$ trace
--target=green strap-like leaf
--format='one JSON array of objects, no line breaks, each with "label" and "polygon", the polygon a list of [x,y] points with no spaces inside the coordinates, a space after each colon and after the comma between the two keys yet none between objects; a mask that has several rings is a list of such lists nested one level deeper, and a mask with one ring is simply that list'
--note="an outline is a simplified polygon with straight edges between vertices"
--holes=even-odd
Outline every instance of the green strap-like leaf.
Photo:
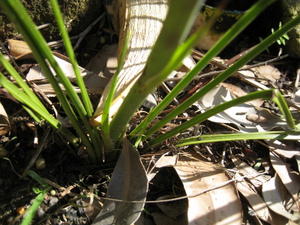
[{"label": "green strap-like leaf", "polygon": [[225,80],[229,77],[240,68],[248,62],[254,58],[266,49],[278,39],[281,35],[285,33],[291,29],[300,22],[300,15],[299,15],[287,23],[278,30],[259,43],[257,46],[252,49],[235,63],[230,67],[211,81],[192,96],[185,100],[182,104],[178,106],[161,120],[151,127],[144,135],[149,136],[155,132],[178,115],[182,113],[194,103],[202,97],[217,85]]},{"label": "green strap-like leaf", "polygon": [[63,40],[66,51],[73,68],[77,81],[77,83],[80,89],[82,97],[83,102],[88,116],[91,117],[93,112],[93,108],[89,96],[79,69],[78,65],[69,36],[65,26],[63,22],[63,18],[58,5],[57,0],[52,0],[50,1],[52,8],[53,12],[55,16],[58,27]]},{"label": "green strap-like leaf", "polygon": [[[156,43],[153,48],[146,65],[144,72],[131,89],[129,93],[125,98],[117,113],[111,123],[111,136],[113,140],[118,139],[125,129],[126,125],[129,121],[131,117],[147,96],[150,93],[165,79],[168,74],[161,74],[170,60],[171,60],[176,50],[186,37],[200,8],[204,1],[202,0],[191,0],[187,1],[179,0],[169,1],[169,8],[167,16],[164,22],[164,25],[158,38]],[[180,19],[178,19],[178,15],[180,15]]]},{"label": "green strap-like leaf", "polygon": [[232,107],[246,102],[249,101],[260,98],[265,99],[270,99],[272,98],[273,90],[264,90],[262,91],[257,91],[241,97],[232,100],[216,106],[213,108],[205,112],[194,117],[190,120],[164,134],[160,135],[149,142],[149,145],[156,145],[169,138],[174,136],[179,133],[189,128],[206,120],[210,117],[227,109]]},{"label": "green strap-like leaf", "polygon": [[210,143],[228,141],[250,140],[264,140],[268,139],[285,140],[299,140],[300,138],[300,132],[290,131],[268,131],[270,132],[266,132],[244,133],[223,134],[219,134],[201,135],[200,136],[184,139],[178,142],[177,146],[179,147],[183,146],[199,144],[206,143]]},{"label": "green strap-like leaf", "polygon": [[[262,0],[252,6],[251,9],[247,10],[237,23],[232,26],[222,37],[205,55],[190,72],[185,75],[182,79],[172,90],[155,108],[151,110],[148,116],[132,131],[130,135],[133,136],[137,136],[141,135],[145,138],[146,137],[144,131],[147,127],[163,109],[165,109],[173,100],[192,80],[195,76],[201,72],[208,64],[210,60],[221,52],[240,32],[244,29],[269,5],[274,1]],[[170,120],[171,116],[163,120],[165,121],[161,121],[161,124],[157,124],[157,127],[160,127]],[[152,134],[157,128],[156,127],[146,133],[148,135]]]}]

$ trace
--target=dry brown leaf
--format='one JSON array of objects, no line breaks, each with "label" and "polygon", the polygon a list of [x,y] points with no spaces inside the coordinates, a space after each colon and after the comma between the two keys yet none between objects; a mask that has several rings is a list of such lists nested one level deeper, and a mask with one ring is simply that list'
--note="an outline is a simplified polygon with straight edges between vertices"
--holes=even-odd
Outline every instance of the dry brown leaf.
[{"label": "dry brown leaf", "polygon": [[[271,130],[275,127],[279,127],[283,128],[287,127],[287,123],[279,117],[275,115],[268,110],[263,108],[255,107],[252,105],[247,103],[243,103],[229,108],[207,119],[216,123],[231,123],[236,125],[241,131],[246,132],[253,132]],[[224,87],[223,84],[214,88],[201,98],[198,102],[198,107],[203,110],[206,110],[226,102],[234,99],[233,95],[230,90],[234,86],[230,85],[224,85],[227,87],[232,87],[229,89]],[[237,93],[237,88],[235,88],[235,93]]]},{"label": "dry brown leaf", "polygon": [[[100,73],[99,75],[92,73],[81,67],[79,67],[81,74],[83,77],[85,81],[86,86],[89,92],[90,93],[95,94],[99,94],[101,93],[108,82],[108,78],[102,77]],[[49,96],[55,96],[55,93],[52,87],[45,77],[40,67],[38,65],[31,68],[26,76],[26,80],[34,82],[37,86],[38,84],[39,89]],[[63,55],[58,53],[54,53],[54,57],[55,59],[66,75],[71,81],[75,81],[76,80],[72,65],[69,61],[67,57]],[[79,88],[75,87],[76,91],[79,91]]]},{"label": "dry brown leaf", "polygon": [[31,54],[31,50],[30,48],[25,41],[10,39],[8,41],[8,45],[9,51],[12,56],[16,58],[21,58],[25,56],[26,55]]},{"label": "dry brown leaf", "polygon": [[249,177],[248,179],[254,187],[259,188],[266,182],[270,179],[270,176],[259,174],[255,169],[251,167],[247,164],[239,159],[235,157],[233,158],[232,159],[233,164],[234,162],[235,167],[239,172],[241,174],[244,176]]},{"label": "dry brown leaf", "polygon": [[[72,64],[71,64],[65,56],[60,54],[55,54],[54,58],[63,71],[69,79],[74,80],[75,80],[75,75]],[[36,67],[32,67],[26,77],[28,81],[45,80],[45,77],[42,72],[39,66],[34,66]],[[87,72],[88,73],[84,68],[80,67],[79,68],[82,76],[86,76]]]},{"label": "dry brown leaf", "polygon": [[[248,120],[248,115],[253,115],[257,114],[257,110],[254,106],[247,103],[244,103],[239,105],[231,107],[228,109],[213,116],[208,119],[209,120],[216,123],[230,123],[234,124],[239,127],[240,130],[246,132],[257,132],[257,123],[253,121]],[[198,101],[198,105],[200,109],[206,110],[213,107],[234,99],[233,95],[228,89],[221,85],[219,85],[211,90]],[[264,129],[268,130],[272,128],[269,124],[261,124]]]},{"label": "dry brown leaf", "polygon": [[253,71],[249,70],[240,70],[238,73],[238,74],[240,78],[241,79],[251,85],[262,90],[266,90],[269,89],[269,88],[260,82],[256,81],[255,79],[255,75]]},{"label": "dry brown leaf", "polygon": [[[294,200],[296,205],[299,207],[300,202],[299,201],[300,181],[300,176],[291,170],[288,164],[285,163],[278,157],[271,152],[270,153],[270,159],[273,167],[276,172],[284,185],[288,191],[292,196]],[[298,213],[300,212],[300,208],[298,208]]]},{"label": "dry brown leaf", "polygon": [[271,210],[270,209],[270,213],[271,215],[272,221],[271,225],[294,225],[292,224],[291,224],[289,220],[282,216],[276,213]]},{"label": "dry brown leaf", "polygon": [[[138,219],[144,207],[144,202],[146,199],[148,188],[148,182],[145,170],[140,160],[139,152],[130,144],[128,140],[124,139],[123,144],[123,148],[113,172],[108,188],[107,195],[110,198],[118,199],[124,201],[117,201],[105,200],[104,203],[103,208],[94,221],[92,225],[130,225]],[[139,203],[127,202],[129,201],[140,201]]]},{"label": "dry brown leaf", "polygon": [[115,72],[117,68],[118,64],[117,59],[117,45],[111,45],[107,46],[104,46],[90,61],[86,67],[86,69],[94,73],[86,75],[85,79],[84,77],[86,85],[89,87],[89,91],[93,93],[102,93],[102,92],[111,78]]},{"label": "dry brown leaf", "polygon": [[8,116],[5,109],[1,103],[0,101],[0,136],[3,135],[7,134],[10,130],[10,124]]},{"label": "dry brown leaf", "polygon": [[[236,97],[241,97],[248,94],[248,93],[238,86],[235,85],[230,83],[222,83],[220,84],[224,87],[228,90],[229,90],[232,95]],[[262,105],[264,102],[264,100],[260,99],[255,99],[257,100],[249,101],[248,104],[254,105],[252,106],[258,107],[262,106]]]},{"label": "dry brown leaf", "polygon": [[241,180],[241,181],[236,183],[236,186],[238,190],[247,200],[257,216],[261,219],[269,223],[271,223],[271,216],[268,208],[266,204],[262,198],[260,196],[255,189],[250,186],[245,180]]},{"label": "dry brown leaf", "polygon": [[187,56],[187,57],[183,59],[182,65],[180,69],[178,70],[181,72],[187,72],[191,70],[195,67],[196,64],[194,58],[193,60],[192,56]]},{"label": "dry brown leaf", "polygon": [[285,204],[288,200],[288,194],[285,188],[276,174],[275,176],[271,178],[268,182],[264,183],[262,187],[262,194],[265,201],[268,206],[271,210],[284,217],[291,221],[296,222],[296,221],[300,222],[299,218],[300,220],[299,214],[293,214],[287,211]]},{"label": "dry brown leaf", "polygon": [[[281,78],[281,73],[278,69],[271,65],[262,65],[264,66],[255,67],[251,69],[255,74],[257,77],[265,80],[272,81],[270,82],[274,83]],[[266,82],[262,81],[260,81],[264,84],[266,84]]]},{"label": "dry brown leaf", "polygon": [[[232,183],[200,195],[196,197],[192,197],[188,199],[189,203],[188,212],[188,219],[189,225],[214,225],[229,224],[233,225],[238,224],[242,224],[242,214],[240,202],[236,194],[236,191]],[[182,157],[177,163],[175,167],[174,167],[178,174],[184,186],[187,196],[192,196],[196,195],[200,192],[228,182],[228,178],[222,169],[211,163],[206,162],[190,157]]]},{"label": "dry brown leaf", "polygon": [[[256,112],[255,108],[248,104],[240,104],[240,105],[232,107],[228,109],[209,118],[210,121],[218,123],[233,123],[237,125],[241,130],[252,131],[256,131],[256,124],[246,119],[246,115],[250,113],[255,114]],[[223,103],[229,101],[233,99],[233,97],[229,90],[224,87],[220,85],[211,90],[198,101],[199,107],[204,110],[206,110]]]},{"label": "dry brown leaf", "polygon": [[279,155],[290,159],[294,157],[300,157],[300,148],[297,142],[284,142],[277,140],[273,140],[271,141],[267,141],[268,145],[272,147],[274,152]]},{"label": "dry brown leaf", "polygon": [[155,167],[158,168],[167,167],[171,167],[176,165],[176,160],[177,162],[178,156],[176,155],[169,156],[167,155],[162,155],[157,161],[155,164]]}]

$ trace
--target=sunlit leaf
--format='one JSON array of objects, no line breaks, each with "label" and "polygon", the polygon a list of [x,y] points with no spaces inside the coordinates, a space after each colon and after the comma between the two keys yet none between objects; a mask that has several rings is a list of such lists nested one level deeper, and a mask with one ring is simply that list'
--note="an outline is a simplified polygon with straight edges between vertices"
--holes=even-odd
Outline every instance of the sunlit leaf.
[{"label": "sunlit leaf", "polygon": [[296,221],[300,219],[299,215],[294,214],[294,215],[287,211],[287,210],[284,205],[284,204],[287,199],[285,199],[286,195],[286,190],[282,183],[281,182],[278,176],[276,176],[271,178],[268,182],[264,183],[262,187],[262,194],[265,201],[270,209],[280,215],[292,221]]},{"label": "sunlit leaf", "polygon": [[[202,224],[200,225],[229,224],[242,224],[242,212],[240,202],[236,194],[236,190],[232,184],[229,184],[222,186],[221,185],[227,183],[229,179],[221,168],[211,163],[205,162],[193,157],[182,157],[177,163],[175,167],[174,167],[180,178],[184,186],[187,196],[195,196],[188,198],[189,203],[188,216],[189,225],[195,225]],[[199,193],[216,187],[220,184],[220,187],[195,197]]]}]

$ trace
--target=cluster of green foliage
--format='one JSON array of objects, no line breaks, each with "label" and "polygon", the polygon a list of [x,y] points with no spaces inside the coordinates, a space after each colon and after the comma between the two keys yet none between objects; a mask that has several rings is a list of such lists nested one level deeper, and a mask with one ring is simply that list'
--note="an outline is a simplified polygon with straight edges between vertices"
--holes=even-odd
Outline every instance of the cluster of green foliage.
[{"label": "cluster of green foliage", "polygon": [[[164,23],[162,30],[147,62],[144,72],[128,93],[115,116],[110,121],[109,110],[115,91],[115,85],[124,60],[125,48],[119,61],[120,65],[111,83],[111,91],[108,95],[102,118],[101,124],[97,127],[92,126],[90,121],[93,117],[94,109],[78,67],[73,49],[58,6],[57,0],[49,0],[62,37],[66,51],[75,72],[78,86],[81,91],[78,95],[72,84],[55,60],[52,53],[45,40],[40,33],[19,0],[0,0],[0,6],[14,24],[32,50],[34,56],[56,93],[57,98],[70,122],[75,133],[65,127],[58,119],[54,117],[21,76],[1,53],[0,62],[7,74],[0,73],[0,86],[4,87],[24,108],[37,122],[46,121],[58,132],[66,137],[69,142],[76,146],[80,144],[85,146],[91,162],[100,164],[104,159],[104,155],[122,141],[128,124],[133,115],[148,95],[163,82],[172,71],[178,68],[183,60],[209,28],[209,24],[187,38],[188,33],[200,7],[204,4],[204,1],[196,0],[185,1],[181,0],[174,0],[169,2],[169,11]],[[283,25],[258,44],[225,71],[217,76],[197,92],[179,105],[162,119],[153,124],[152,123],[159,113],[167,107],[179,93],[183,91],[196,75],[200,73],[209,63],[212,58],[216,56],[267,7],[276,0],[260,0],[247,10],[244,14],[203,57],[196,65],[147,116],[129,135],[129,139],[136,146],[146,140],[150,146],[155,146],[195,125],[204,121],[210,117],[236,105],[259,98],[270,100],[276,103],[289,126],[289,130],[242,134],[222,134],[191,138],[179,141],[178,146],[209,142],[238,140],[245,139],[292,139],[299,138],[299,131],[296,122],[287,106],[286,102],[279,91],[274,89],[253,92],[247,95],[222,104],[210,109],[162,135],[152,138],[152,135],[178,115],[182,113],[196,101],[270,46],[300,22],[300,15]],[[168,41],[171,34],[173,42]],[[176,17],[181,14],[180,20]]]}]

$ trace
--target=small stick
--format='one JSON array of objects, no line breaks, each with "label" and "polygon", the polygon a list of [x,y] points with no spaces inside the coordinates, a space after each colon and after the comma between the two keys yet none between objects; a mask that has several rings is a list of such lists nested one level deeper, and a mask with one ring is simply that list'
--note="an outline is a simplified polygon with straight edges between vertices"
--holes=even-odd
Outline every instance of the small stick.
[{"label": "small stick", "polygon": [[27,166],[22,174],[23,178],[26,174],[27,175],[28,170],[32,167],[35,162],[44,148],[47,142],[47,139],[50,133],[50,129],[48,129],[45,134],[41,141],[39,146],[35,152]]}]

